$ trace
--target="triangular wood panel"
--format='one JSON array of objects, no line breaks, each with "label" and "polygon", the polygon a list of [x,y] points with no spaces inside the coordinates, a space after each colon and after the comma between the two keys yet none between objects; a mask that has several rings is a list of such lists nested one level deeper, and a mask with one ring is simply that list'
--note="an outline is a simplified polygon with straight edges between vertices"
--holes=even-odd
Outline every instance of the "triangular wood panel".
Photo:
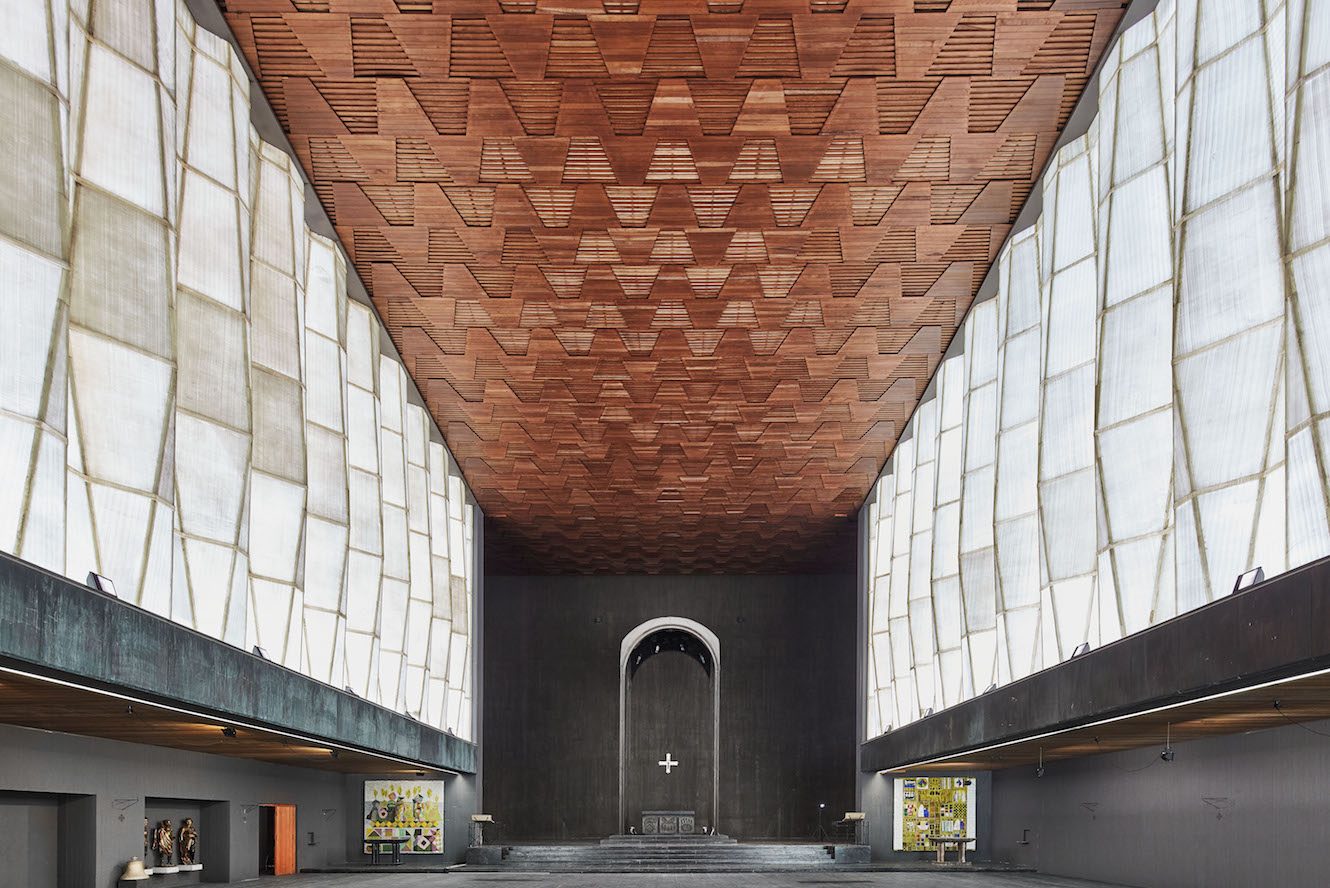
[{"label": "triangular wood panel", "polygon": [[487,570],[773,572],[843,568],[852,562],[854,517],[1048,156],[1123,10],[1113,0],[905,0],[889,4],[769,0],[497,0],[489,5],[435,0],[243,0],[223,9],[314,186],[486,515]]}]

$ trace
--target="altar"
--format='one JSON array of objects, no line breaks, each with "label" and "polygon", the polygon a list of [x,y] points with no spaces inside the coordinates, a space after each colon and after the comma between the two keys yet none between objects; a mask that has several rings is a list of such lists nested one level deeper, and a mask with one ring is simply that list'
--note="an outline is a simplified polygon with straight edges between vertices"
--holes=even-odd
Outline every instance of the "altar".
[{"label": "altar", "polygon": [[696,822],[695,811],[641,811],[641,834],[646,835],[659,835],[694,834],[696,830]]}]

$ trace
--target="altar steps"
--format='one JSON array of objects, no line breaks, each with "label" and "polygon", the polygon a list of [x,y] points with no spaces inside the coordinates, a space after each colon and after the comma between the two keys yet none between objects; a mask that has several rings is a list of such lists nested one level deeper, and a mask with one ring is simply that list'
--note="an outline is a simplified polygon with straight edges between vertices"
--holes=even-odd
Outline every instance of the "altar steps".
[{"label": "altar steps", "polygon": [[595,844],[567,845],[521,845],[490,847],[477,854],[468,853],[468,870],[566,872],[770,872],[827,869],[869,862],[868,846],[810,844],[742,843],[724,836],[683,836],[663,837],[615,836]]}]

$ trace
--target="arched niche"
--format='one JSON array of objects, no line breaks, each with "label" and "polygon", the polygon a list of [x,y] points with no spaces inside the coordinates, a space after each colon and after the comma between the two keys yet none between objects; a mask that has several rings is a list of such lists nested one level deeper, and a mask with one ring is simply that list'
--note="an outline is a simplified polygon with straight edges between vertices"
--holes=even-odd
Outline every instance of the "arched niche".
[{"label": "arched niche", "polygon": [[619,664],[620,691],[619,712],[619,829],[624,830],[629,818],[627,791],[628,718],[632,675],[639,664],[633,662],[635,651],[652,637],[670,638],[672,633],[678,633],[673,637],[690,639],[695,642],[686,652],[699,657],[701,667],[706,670],[711,691],[711,807],[709,812],[697,811],[699,818],[709,814],[709,827],[718,828],[719,816],[719,750],[721,647],[719,637],[702,623],[683,617],[667,616],[645,621],[626,634],[621,642]]}]

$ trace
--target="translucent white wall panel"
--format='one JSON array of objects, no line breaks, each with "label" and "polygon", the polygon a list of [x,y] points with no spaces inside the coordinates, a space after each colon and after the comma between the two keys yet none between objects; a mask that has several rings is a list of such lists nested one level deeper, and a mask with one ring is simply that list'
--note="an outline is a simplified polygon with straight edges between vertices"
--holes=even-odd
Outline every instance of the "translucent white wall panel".
[{"label": "translucent white wall panel", "polygon": [[[1228,593],[1238,573],[1260,564],[1268,575],[1330,553],[1326,435],[1330,433],[1330,220],[1326,205],[1330,147],[1330,9],[1309,0],[1268,4],[1165,0],[1109,49],[1097,85],[1100,110],[1085,135],[1065,145],[1042,180],[1043,215],[1000,251],[997,298],[976,306],[958,333],[965,348],[944,363],[934,383],[936,404],[922,404],[875,488],[868,508],[867,730],[871,733],[918,718],[931,688],[951,703],[948,656],[955,641],[950,557],[953,535],[958,542],[963,648],[970,664],[961,696],[1059,662],[1081,643],[1102,644]],[[963,455],[953,461],[949,436],[954,421],[963,431]],[[952,492],[960,485],[958,527]]]},{"label": "translucent white wall panel", "polygon": [[250,491],[249,564],[250,568],[249,643],[260,646],[272,659],[296,670],[305,666],[303,644],[305,511],[307,487],[304,417],[304,286],[306,231],[303,222],[303,184],[292,160],[274,147],[259,142],[254,157],[250,267],[250,387],[253,419]]},{"label": "translucent white wall panel", "polygon": [[1330,7],[1314,0],[1297,0],[1288,5],[1289,22],[1285,144],[1287,163],[1285,199],[1289,222],[1287,251],[1291,286],[1287,319],[1287,481],[1288,551],[1290,567],[1302,564],[1330,550],[1330,488],[1328,484],[1330,461],[1330,238],[1330,113]]},{"label": "translucent white wall panel", "polygon": [[[65,570],[80,578],[92,569],[113,579],[121,596],[163,615],[170,615],[172,602],[174,499],[174,346],[172,325],[175,279],[173,196],[178,173],[174,141],[164,121],[174,120],[174,17],[161,21],[107,5],[87,22],[71,24],[68,41],[77,81],[69,127],[74,138],[73,237],[69,298],[69,432],[80,440],[67,452],[70,519]],[[167,25],[159,41],[158,24]]]},{"label": "translucent white wall panel", "polygon": [[1068,144],[1057,155],[1043,183],[1045,213],[1041,221],[1042,388],[1038,488],[1042,535],[1041,562],[1042,594],[1053,608],[1044,612],[1041,628],[1045,650],[1056,650],[1056,660],[1065,659],[1080,643],[1099,641],[1094,611],[1096,600],[1096,528],[1094,468],[1094,416],[1097,288],[1095,259],[1099,240],[1095,195],[1097,150],[1096,129]]},{"label": "translucent white wall panel", "polygon": [[[238,644],[245,644],[248,589],[248,521],[251,432],[247,310],[249,198],[236,159],[249,154],[248,83],[223,42],[186,17],[178,21],[176,99],[179,220],[176,253],[175,337],[177,344],[175,468],[176,512],[172,618],[206,634]],[[246,109],[239,127],[235,108]]]},{"label": "translucent white wall panel", "polygon": [[1175,540],[1178,608],[1183,611],[1230,592],[1237,573],[1259,563],[1272,575],[1286,565],[1283,495],[1284,436],[1271,434],[1272,426],[1283,428],[1285,294],[1281,243],[1279,170],[1283,139],[1282,86],[1271,82],[1282,75],[1282,65],[1272,71],[1266,58],[1284,58],[1284,25],[1281,5],[1270,20],[1265,5],[1239,4],[1241,15],[1227,5],[1179,0],[1176,117],[1178,122],[1174,193],[1180,200],[1177,224],[1179,249],[1174,341],[1177,460],[1174,493],[1180,511]]},{"label": "translucent white wall panel", "polygon": [[1037,471],[1041,366],[1039,259],[1038,226],[1016,238],[998,262],[999,291],[995,302],[999,329],[997,446],[995,472],[994,517],[994,562],[998,592],[996,607],[1003,617],[998,678],[1021,678],[1042,665],[1037,641],[1040,624],[1040,594]]},{"label": "translucent white wall panel", "polygon": [[22,162],[0,163],[0,315],[6,319],[0,330],[0,460],[7,469],[0,481],[0,548],[58,572],[65,568],[66,354],[67,323],[65,231],[68,225],[68,166],[63,135],[68,125],[68,109],[51,27],[53,10],[47,2],[9,3],[0,39],[0,128],[22,154]]},{"label": "translucent white wall panel", "polygon": [[345,408],[347,398],[345,333],[347,305],[345,264],[334,243],[316,235],[307,236],[304,281],[305,428],[307,489],[304,558],[304,647],[308,674],[341,687],[346,684],[345,665],[347,566],[350,525],[348,468],[346,455]]},{"label": "translucent white wall panel", "polygon": [[436,727],[446,727],[447,671],[452,622],[448,536],[448,455],[442,444],[431,441],[428,446],[428,465],[431,574],[432,596],[426,701],[426,711],[422,718]]},{"label": "translucent white wall panel", "polygon": [[406,472],[409,566],[410,579],[404,653],[406,658],[404,696],[406,710],[420,717],[424,714],[434,593],[429,535],[430,523],[430,495],[428,471],[429,420],[423,408],[408,403],[406,417]]},{"label": "translucent white wall panel", "polygon": [[381,704],[395,708],[404,705],[402,684],[405,670],[404,652],[411,576],[407,518],[405,430],[406,420],[406,375],[400,364],[385,355],[381,357],[379,377],[380,393],[379,407],[383,546],[383,574],[380,591],[379,632],[379,691]]},{"label": "translucent white wall panel", "polygon": [[408,405],[405,370],[379,353],[387,334],[370,308],[347,298],[347,262],[336,243],[311,234],[304,224],[304,184],[294,160],[259,139],[249,120],[250,82],[227,41],[201,29],[176,0],[1,2],[5,24],[0,39],[0,313],[0,455],[7,469],[0,481],[0,548],[82,581],[90,569],[113,579],[120,596],[234,645],[260,645],[275,661],[472,738],[476,512],[461,475],[424,409]]},{"label": "translucent white wall panel", "polygon": [[380,492],[378,376],[380,363],[378,327],[371,310],[355,302],[347,304],[347,454],[348,464],[350,537],[346,599],[347,628],[346,649],[347,683],[358,695],[378,699],[378,652],[377,635],[383,566],[382,502]]}]

